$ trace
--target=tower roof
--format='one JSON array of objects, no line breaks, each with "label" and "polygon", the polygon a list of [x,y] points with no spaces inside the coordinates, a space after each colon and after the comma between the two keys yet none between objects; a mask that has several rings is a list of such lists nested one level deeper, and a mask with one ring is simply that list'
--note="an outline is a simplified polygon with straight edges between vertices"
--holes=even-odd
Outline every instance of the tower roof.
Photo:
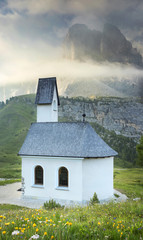
[{"label": "tower roof", "polygon": [[38,104],[51,104],[53,99],[54,91],[54,87],[56,87],[57,98],[58,100],[58,105],[60,105],[58,92],[56,80],[56,77],[51,77],[53,78],[41,78],[39,79],[37,91],[35,103]]},{"label": "tower roof", "polygon": [[94,130],[89,123],[83,122],[72,123],[70,122],[52,122],[48,123],[36,123],[32,124],[24,143],[20,151],[19,150],[19,155],[38,156],[64,157],[90,158],[97,158],[108,157],[117,155],[117,153],[104,142]]}]

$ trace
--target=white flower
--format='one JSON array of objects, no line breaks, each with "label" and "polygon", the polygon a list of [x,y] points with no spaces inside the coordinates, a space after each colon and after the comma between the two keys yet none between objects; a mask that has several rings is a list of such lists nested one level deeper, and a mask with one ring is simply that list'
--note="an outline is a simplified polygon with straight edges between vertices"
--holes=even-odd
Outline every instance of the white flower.
[{"label": "white flower", "polygon": [[18,235],[20,233],[18,232],[20,231],[16,230],[12,232],[12,235]]},{"label": "white flower", "polygon": [[39,235],[37,234],[33,235],[29,240],[34,239],[38,239],[39,237]]}]

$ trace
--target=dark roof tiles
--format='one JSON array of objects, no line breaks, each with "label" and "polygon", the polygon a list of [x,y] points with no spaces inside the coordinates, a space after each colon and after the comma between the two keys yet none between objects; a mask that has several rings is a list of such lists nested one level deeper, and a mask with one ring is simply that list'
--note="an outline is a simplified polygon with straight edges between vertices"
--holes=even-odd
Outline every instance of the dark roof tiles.
[{"label": "dark roof tiles", "polygon": [[58,105],[60,104],[59,101],[59,99],[57,87],[56,78],[54,77],[50,78],[41,78],[39,79],[37,91],[35,103],[38,104],[51,104],[53,100],[54,91],[54,87],[56,87],[56,91],[58,100]]},{"label": "dark roof tiles", "polygon": [[32,124],[24,143],[20,151],[19,150],[19,155],[41,156],[62,157],[93,158],[97,158],[113,156],[117,155],[117,153],[104,142],[97,134],[94,130],[89,123],[78,122],[76,123],[65,122],[63,123],[59,122],[51,123],[36,123]]}]

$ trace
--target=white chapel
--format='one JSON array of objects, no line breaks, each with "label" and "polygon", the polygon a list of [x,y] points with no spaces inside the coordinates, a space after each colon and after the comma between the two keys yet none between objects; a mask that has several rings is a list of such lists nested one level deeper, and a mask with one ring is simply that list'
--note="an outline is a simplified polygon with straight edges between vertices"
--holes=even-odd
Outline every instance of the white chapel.
[{"label": "white chapel", "polygon": [[113,164],[114,156],[118,154],[104,142],[87,122],[58,122],[58,107],[60,103],[58,93],[56,78],[43,78],[39,80],[36,97],[37,111],[37,122],[32,124],[25,140],[19,152],[22,159],[22,177],[24,180],[25,187],[24,196],[26,198],[38,198],[46,201],[53,199],[62,204],[70,204],[75,203],[84,204],[88,202],[95,192],[97,195],[100,201],[109,199],[113,197]]}]

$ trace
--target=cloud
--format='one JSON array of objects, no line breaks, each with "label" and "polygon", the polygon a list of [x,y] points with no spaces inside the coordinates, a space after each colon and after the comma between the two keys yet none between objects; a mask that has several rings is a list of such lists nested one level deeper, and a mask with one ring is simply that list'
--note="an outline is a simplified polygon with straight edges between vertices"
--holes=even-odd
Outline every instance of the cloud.
[{"label": "cloud", "polygon": [[[69,26],[75,23],[84,23],[93,29],[100,30],[106,21],[117,24],[117,26],[121,26],[125,33],[131,38],[135,38],[143,21],[142,16],[143,4],[138,0],[87,0],[33,0],[7,0],[0,7],[0,70],[0,85],[7,84],[7,83],[33,81],[40,77],[56,76],[60,79],[66,78],[69,82],[79,78],[87,78],[85,79],[100,77],[110,77],[114,76],[119,78],[130,77],[143,76],[143,72],[130,66],[124,66],[117,64],[111,64],[105,63],[101,65],[89,62],[85,63],[74,62],[66,61],[61,58],[61,50],[60,46]],[[140,42],[140,50],[142,46]],[[64,84],[67,84],[65,80]]]},{"label": "cloud", "polygon": [[107,12],[108,13],[116,10],[121,11],[129,7],[134,7],[138,6],[139,2],[139,0],[125,0],[127,1],[122,0],[118,1],[119,0],[99,0],[101,1],[95,0],[59,0],[55,1],[49,0],[8,0],[8,7],[14,10],[21,11],[26,11],[31,14],[41,14],[46,13],[50,11],[55,11],[61,13],[67,14],[68,13],[72,13],[91,12],[103,13]]}]

